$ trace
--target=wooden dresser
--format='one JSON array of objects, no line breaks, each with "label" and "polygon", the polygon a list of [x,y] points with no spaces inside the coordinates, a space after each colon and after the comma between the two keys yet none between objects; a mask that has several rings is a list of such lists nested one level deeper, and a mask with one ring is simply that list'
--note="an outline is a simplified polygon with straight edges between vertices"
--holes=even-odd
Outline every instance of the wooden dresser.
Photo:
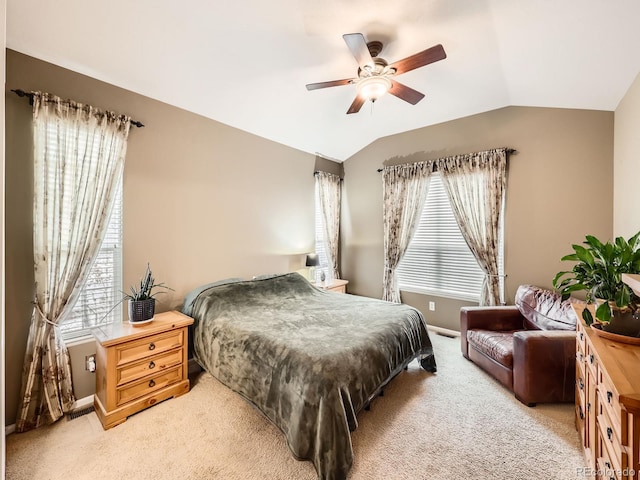
[{"label": "wooden dresser", "polygon": [[597,335],[582,319],[582,307],[573,306],[579,319],[577,323],[576,374],[576,424],[584,450],[588,467],[582,477],[608,480],[639,479],[640,459],[640,346],[634,346],[605,339]]},{"label": "wooden dresser", "polygon": [[175,311],[156,314],[152,322],[146,325],[132,326],[127,322],[117,323],[94,329],[92,333],[96,339],[96,392],[94,398],[95,411],[104,428],[108,429],[125,421],[128,416],[140,411],[168,398],[181,395],[189,391],[187,353],[188,345],[188,326],[194,322],[192,318]]}]

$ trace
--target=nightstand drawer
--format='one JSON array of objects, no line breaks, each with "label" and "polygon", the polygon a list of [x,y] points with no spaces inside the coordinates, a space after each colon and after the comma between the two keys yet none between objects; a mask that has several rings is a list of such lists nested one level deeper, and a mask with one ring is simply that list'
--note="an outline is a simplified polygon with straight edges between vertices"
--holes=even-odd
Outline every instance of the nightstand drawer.
[{"label": "nightstand drawer", "polygon": [[340,285],[342,286],[338,286],[330,288],[326,288],[327,291],[330,291],[338,293],[346,293],[346,285]]},{"label": "nightstand drawer", "polygon": [[129,342],[116,346],[116,364],[119,366],[153,356],[166,351],[184,346],[184,330],[180,329],[162,334],[152,336],[136,341]]},{"label": "nightstand drawer", "polygon": [[160,355],[156,355],[139,362],[121,367],[117,369],[117,386],[121,386],[125,384],[153,374],[159,373],[167,369],[181,364],[183,359],[183,349],[179,348]]},{"label": "nightstand drawer", "polygon": [[174,383],[179,382],[182,378],[182,368],[180,366],[143,380],[126,387],[118,388],[116,392],[117,397],[116,401],[117,405],[122,405],[142,396],[152,393]]}]

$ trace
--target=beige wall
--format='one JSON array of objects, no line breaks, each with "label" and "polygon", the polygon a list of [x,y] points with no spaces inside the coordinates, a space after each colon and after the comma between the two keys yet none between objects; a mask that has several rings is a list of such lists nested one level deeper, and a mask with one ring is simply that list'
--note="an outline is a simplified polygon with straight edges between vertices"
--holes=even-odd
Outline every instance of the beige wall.
[{"label": "beige wall", "polygon": [[[198,285],[231,276],[250,277],[258,274],[293,271],[302,267],[305,253],[313,250],[314,238],[313,173],[316,161],[315,156],[281,145],[165,104],[8,50],[7,55],[7,181],[6,200],[10,208],[7,212],[7,364],[7,424],[14,423],[19,393],[21,369],[28,330],[32,293],[32,177],[30,154],[30,109],[27,101],[9,93],[8,89],[43,90],[129,115],[147,125],[140,129],[131,128],[124,177],[124,287],[134,283],[143,274],[147,261],[151,264],[155,277],[176,290],[159,298],[158,311],[180,307],[185,293]],[[81,398],[93,392],[93,376],[83,370],[84,355],[92,352],[91,345],[71,348],[76,395]],[[248,115],[261,114],[248,105],[242,105]]]},{"label": "beige wall", "polygon": [[344,173],[343,164],[334,161],[320,156],[316,156],[315,165],[315,171],[322,171],[330,173],[338,176],[343,177]]},{"label": "beige wall", "polygon": [[615,236],[629,237],[640,231],[640,190],[638,183],[640,176],[640,74],[639,74],[616,109],[615,114],[614,143],[614,221],[613,230]]},{"label": "beige wall", "polygon": [[[350,280],[349,292],[380,298],[382,290],[383,251],[382,246],[382,197],[381,174],[375,170],[386,164],[423,160],[499,147],[512,147],[519,152],[510,159],[506,207],[505,260],[507,298],[510,303],[519,284],[528,283],[549,287],[555,273],[565,267],[558,259],[569,252],[571,243],[581,242],[587,232],[606,239],[612,236],[613,136],[613,112],[539,108],[509,107],[380,139],[344,162],[345,176],[342,234],[343,277]],[[459,330],[459,307],[468,303],[416,294],[403,294],[403,299],[421,310],[432,325]],[[429,300],[436,301],[436,312],[428,312],[426,306]]]}]

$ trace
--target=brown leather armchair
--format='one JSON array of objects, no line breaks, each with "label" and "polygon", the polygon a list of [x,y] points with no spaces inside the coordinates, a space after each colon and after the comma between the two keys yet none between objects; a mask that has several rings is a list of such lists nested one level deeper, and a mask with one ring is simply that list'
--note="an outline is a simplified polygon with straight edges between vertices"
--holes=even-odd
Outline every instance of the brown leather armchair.
[{"label": "brown leather armchair", "polygon": [[569,302],[562,302],[558,294],[534,286],[524,285],[519,288],[516,297],[516,306],[490,307],[465,307],[460,310],[462,355],[481,367],[513,392],[518,400],[529,406],[534,406],[538,403],[574,402],[575,388],[575,354],[576,350],[575,329],[576,319]]}]

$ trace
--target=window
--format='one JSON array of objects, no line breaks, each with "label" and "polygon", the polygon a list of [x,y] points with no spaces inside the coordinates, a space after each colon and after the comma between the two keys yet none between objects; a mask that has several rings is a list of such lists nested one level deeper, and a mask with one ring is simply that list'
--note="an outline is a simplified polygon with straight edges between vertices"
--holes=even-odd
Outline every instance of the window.
[{"label": "window", "polygon": [[88,335],[93,327],[121,321],[122,317],[122,309],[119,304],[123,296],[122,291],[122,182],[120,182],[115,202],[104,239],[96,259],[92,266],[85,285],[73,309],[59,328],[65,340],[72,339]]},{"label": "window", "polygon": [[[122,291],[122,178],[120,178],[116,189],[114,203],[104,239],[88,275],[87,279],[74,307],[59,326],[63,338],[67,340],[90,335],[90,328],[122,320],[122,308],[117,306],[123,296]],[[73,162],[66,162],[64,173],[57,167],[56,162],[50,162],[46,178],[49,192],[55,190],[61,182],[65,182],[65,191],[74,192],[74,177],[81,174],[72,170],[80,167]],[[80,125],[74,135],[75,145],[94,160],[101,154],[101,133],[97,130]],[[60,145],[67,146],[59,140],[60,127],[55,121],[42,124],[46,127],[45,147],[50,155],[60,154]],[[68,225],[68,229],[62,229],[63,233],[71,229],[72,220],[69,212],[73,211],[72,207],[77,198],[71,194],[63,197],[62,202],[66,207],[62,210],[67,212],[61,220]],[[121,139],[115,138],[112,147],[117,149]],[[62,238],[59,245],[69,245],[69,239]],[[53,208],[53,202],[49,208]]]},{"label": "window", "polygon": [[[484,278],[484,274],[463,238],[454,216],[441,177],[435,172],[431,177],[428,193],[415,233],[407,250],[397,269],[399,286],[400,290],[471,301],[479,301]],[[502,274],[502,254],[498,265]]]},{"label": "window", "polygon": [[323,226],[323,222],[321,204],[319,194],[319,186],[317,180],[315,183],[315,252],[318,256],[320,264],[315,271],[315,282],[320,280],[321,271],[325,273],[326,278],[329,278],[329,268],[325,238],[325,231]]}]

